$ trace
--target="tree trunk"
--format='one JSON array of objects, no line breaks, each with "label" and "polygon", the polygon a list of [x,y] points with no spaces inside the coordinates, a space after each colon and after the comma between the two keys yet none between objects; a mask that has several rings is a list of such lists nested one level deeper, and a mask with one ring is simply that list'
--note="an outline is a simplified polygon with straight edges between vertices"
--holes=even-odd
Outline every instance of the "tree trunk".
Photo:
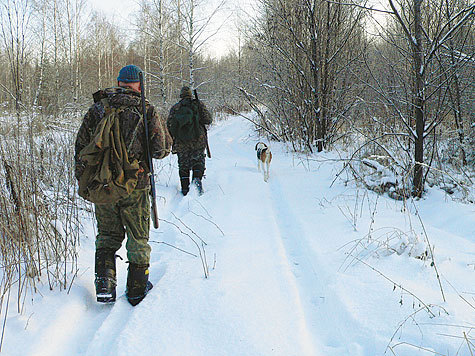
[{"label": "tree trunk", "polygon": [[326,26],[324,36],[325,36],[323,44],[324,46],[324,55],[323,55],[321,68],[322,72],[321,76],[322,80],[321,88],[320,101],[320,107],[321,135],[322,136],[319,142],[319,152],[325,148],[326,144],[328,128],[328,110],[330,93],[329,84],[329,71],[330,49],[330,34],[332,33],[331,14],[331,6],[330,2],[326,2]]},{"label": "tree trunk", "polygon": [[423,65],[422,34],[423,36],[421,9],[422,0],[414,0],[414,9],[415,43],[412,47],[413,51],[414,75],[415,82],[414,87],[413,98],[414,114],[416,125],[415,152],[415,159],[413,183],[413,195],[416,197],[421,197],[424,189],[423,173],[424,151],[424,131],[425,127],[424,106],[424,88]]},{"label": "tree trunk", "polygon": [[[454,118],[458,136],[460,144],[460,148],[462,165],[464,166],[467,164],[466,157],[466,153],[464,147],[464,132],[462,112],[461,97],[461,93],[460,89],[458,73],[456,72],[453,79],[453,88],[449,88],[449,97],[452,102],[452,109],[454,114]],[[450,55],[450,62],[452,70],[457,71],[457,65],[455,57],[455,52],[454,45],[451,39],[448,47]],[[451,19],[450,8],[449,2],[446,0],[446,17],[448,22],[448,26],[449,32],[452,28],[450,20]]]},{"label": "tree trunk", "polygon": [[158,11],[159,21],[158,25],[159,27],[159,84],[159,88],[163,106],[166,107],[167,96],[166,95],[165,80],[164,76],[165,74],[164,61],[165,63],[164,49],[164,45],[163,22],[163,7],[162,0],[159,0],[159,7]]},{"label": "tree trunk", "polygon": [[310,29],[311,41],[311,55],[312,61],[311,65],[313,90],[312,96],[313,100],[313,109],[315,117],[316,129],[316,137],[317,151],[319,152],[323,151],[323,140],[324,136],[323,131],[320,101],[320,76],[319,69],[320,57],[318,40],[317,35],[318,31],[317,16],[317,0],[314,0],[311,8],[309,8]]},{"label": "tree trunk", "polygon": [[191,0],[190,4],[189,25],[188,44],[188,48],[189,54],[188,52],[189,59],[188,57],[189,73],[189,85],[191,89],[194,89],[195,84],[194,75],[194,17],[195,5],[193,0]]}]

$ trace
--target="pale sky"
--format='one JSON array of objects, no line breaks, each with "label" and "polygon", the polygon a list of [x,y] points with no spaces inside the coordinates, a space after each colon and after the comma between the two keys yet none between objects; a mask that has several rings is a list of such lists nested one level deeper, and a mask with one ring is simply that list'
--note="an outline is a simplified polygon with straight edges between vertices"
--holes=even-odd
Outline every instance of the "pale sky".
[{"label": "pale sky", "polygon": [[[238,47],[237,25],[236,18],[232,9],[236,7],[237,3],[235,0],[228,0],[227,5],[213,18],[214,20],[210,27],[210,31],[214,32],[213,27],[217,29],[223,22],[227,22],[221,28],[218,33],[207,42],[206,51],[213,56],[218,57],[229,52],[229,51]],[[103,12],[122,28],[127,28],[127,18],[133,18],[134,13],[140,9],[139,1],[131,0],[89,0],[90,8]],[[255,0],[239,0],[239,6],[244,8],[249,12]],[[218,0],[207,1],[211,9],[214,1],[218,5]]]},{"label": "pale sky", "polygon": [[137,11],[140,7],[137,1],[123,0],[89,0],[90,6],[94,9],[105,13],[117,19],[125,19],[135,11]]},{"label": "pale sky", "polygon": [[[229,52],[238,48],[238,16],[245,21],[250,15],[256,13],[253,9],[258,1],[256,0],[228,0],[224,8],[214,17],[212,22],[209,27],[209,32],[215,32],[218,27],[225,22],[225,23],[214,37],[207,41],[205,49],[207,53],[214,57],[219,57]],[[129,25],[127,19],[133,18],[133,14],[139,10],[141,0],[88,0],[91,8],[103,12],[113,19],[115,23],[124,29],[129,28],[133,30],[133,25]],[[204,3],[208,10],[202,10],[211,12],[221,1],[219,0],[204,0]],[[367,3],[375,8],[384,9],[387,1],[382,0],[371,0]],[[384,15],[375,11],[372,15],[382,23],[384,23]],[[375,25],[368,21],[368,29],[371,33],[376,31]],[[244,9],[240,12],[236,9]]]}]

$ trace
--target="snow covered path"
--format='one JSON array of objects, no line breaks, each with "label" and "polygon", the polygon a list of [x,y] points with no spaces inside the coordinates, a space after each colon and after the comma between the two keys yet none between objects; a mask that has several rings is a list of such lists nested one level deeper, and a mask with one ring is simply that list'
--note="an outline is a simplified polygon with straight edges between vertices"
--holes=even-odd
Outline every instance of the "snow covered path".
[{"label": "snow covered path", "polygon": [[[216,125],[209,133],[213,158],[207,161],[207,176],[204,182],[205,194],[199,198],[193,189],[186,198],[179,191],[175,156],[160,163],[158,191],[161,227],[150,235],[153,246],[150,274],[154,288],[141,304],[133,309],[124,298],[127,265],[118,259],[118,300],[113,306],[95,303],[93,284],[94,228],[93,220],[85,221],[86,229],[80,256],[80,274],[70,293],[43,290],[43,296],[35,295],[23,315],[12,315],[8,318],[3,351],[5,355],[103,356],[110,355],[138,356],[165,355],[215,356],[227,355],[264,356],[268,355],[363,356],[383,355],[400,322],[412,312],[413,297],[394,289],[392,284],[362,264],[353,265],[346,270],[346,254],[352,241],[363,238],[368,232],[377,202],[379,219],[372,227],[398,226],[403,230],[408,224],[406,215],[400,213],[400,203],[373,195],[355,196],[356,192],[339,182],[329,188],[340,166],[328,161],[307,160],[285,153],[284,148],[276,144],[271,147],[274,153],[269,182],[265,183],[258,170],[254,146],[257,139],[250,136],[251,128],[246,120],[232,118]],[[433,204],[421,201],[421,215],[428,214],[426,228],[443,249],[437,257],[440,268],[451,283],[473,294],[474,281],[475,245],[474,207],[445,202],[454,221],[445,228],[436,221],[431,222]],[[428,264],[402,253],[379,259],[371,257],[368,261],[431,304],[440,304],[437,282]],[[438,337],[426,331],[422,339],[417,326],[407,325],[403,341],[455,355],[462,341]],[[475,326],[474,314],[446,285],[448,297],[454,304],[443,304],[449,315],[442,322]],[[205,280],[200,258],[189,255],[199,253],[190,237],[206,241],[206,256],[211,276]],[[422,350],[402,344],[395,349],[397,355],[426,355]],[[444,243],[446,234],[450,234],[455,244]],[[444,204],[443,197],[433,193],[438,204]],[[459,330],[444,330],[437,330],[459,335]],[[423,316],[419,322],[430,322],[429,318]],[[122,248],[118,254],[126,256]],[[188,252],[181,252],[170,245]]]}]

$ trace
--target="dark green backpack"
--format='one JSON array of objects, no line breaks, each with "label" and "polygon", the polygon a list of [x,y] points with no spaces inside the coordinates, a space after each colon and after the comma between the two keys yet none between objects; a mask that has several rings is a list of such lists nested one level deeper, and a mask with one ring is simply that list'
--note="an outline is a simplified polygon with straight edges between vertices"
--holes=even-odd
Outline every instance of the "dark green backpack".
[{"label": "dark green backpack", "polygon": [[174,117],[174,121],[171,126],[171,134],[177,139],[184,142],[194,140],[200,136],[199,119],[198,106],[193,102],[191,100],[188,106],[183,102],[175,112]]},{"label": "dark green backpack", "polygon": [[136,158],[130,163],[126,146],[119,127],[119,114],[122,109],[109,106],[107,99],[101,99],[105,109],[104,116],[97,126],[90,143],[79,152],[80,158],[86,165],[85,169],[79,180],[79,195],[85,199],[96,204],[101,204],[114,203],[123,198],[127,197],[134,190],[138,180],[139,164]]}]

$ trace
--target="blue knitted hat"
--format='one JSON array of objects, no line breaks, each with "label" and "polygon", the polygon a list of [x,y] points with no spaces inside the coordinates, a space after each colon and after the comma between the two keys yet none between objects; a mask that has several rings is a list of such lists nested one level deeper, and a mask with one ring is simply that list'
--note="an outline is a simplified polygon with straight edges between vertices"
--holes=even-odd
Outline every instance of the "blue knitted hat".
[{"label": "blue knitted hat", "polygon": [[117,77],[117,81],[124,82],[124,83],[139,82],[139,72],[142,72],[141,68],[135,65],[128,65],[124,67],[119,71],[119,76]]}]

